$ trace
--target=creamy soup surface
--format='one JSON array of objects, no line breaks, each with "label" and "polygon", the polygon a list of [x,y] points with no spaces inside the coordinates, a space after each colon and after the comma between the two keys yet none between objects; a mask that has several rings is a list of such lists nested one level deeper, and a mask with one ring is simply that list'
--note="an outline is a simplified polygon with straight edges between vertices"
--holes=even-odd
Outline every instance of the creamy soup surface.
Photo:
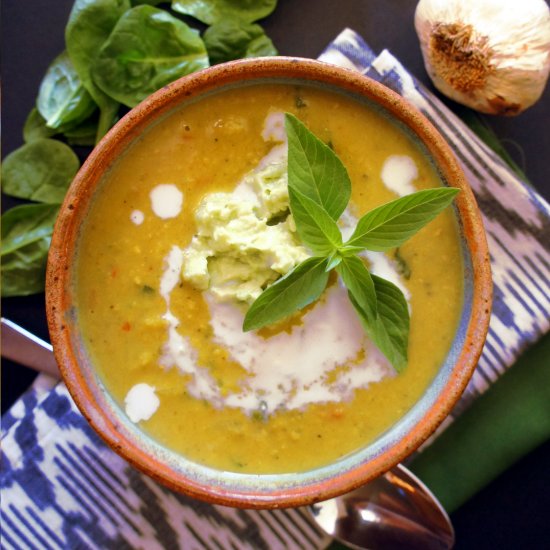
[{"label": "creamy soup surface", "polygon": [[193,461],[223,470],[252,473],[276,473],[301,471],[323,466],[370,443],[403,416],[423,394],[449,350],[457,328],[463,296],[463,271],[457,225],[450,208],[397,250],[363,256],[372,271],[400,285],[408,300],[411,317],[408,367],[399,376],[366,337],[336,276],[319,302],[278,326],[242,334],[243,305],[220,300],[207,291],[199,290],[181,277],[182,255],[197,231],[195,212],[203,199],[213,193],[233,193],[250,172],[285,158],[284,134],[269,129],[282,112],[293,112],[307,127],[335,150],[349,172],[352,183],[352,199],[343,221],[351,225],[367,210],[408,193],[441,185],[438,175],[411,139],[377,112],[342,95],[307,87],[255,85],[213,95],[175,111],[136,142],[108,173],[81,232],[75,284],[77,309],[85,343],[105,385],[128,416],[153,438]]}]

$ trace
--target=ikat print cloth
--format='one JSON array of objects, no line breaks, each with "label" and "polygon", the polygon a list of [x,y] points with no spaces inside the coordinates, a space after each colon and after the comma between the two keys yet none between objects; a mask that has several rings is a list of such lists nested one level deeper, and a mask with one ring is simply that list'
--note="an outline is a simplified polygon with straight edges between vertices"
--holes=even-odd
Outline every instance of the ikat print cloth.
[{"label": "ikat print cloth", "polygon": [[[75,407],[64,385],[41,375],[32,387],[3,418],[1,494],[2,527],[0,547],[8,549],[209,549],[310,549],[326,547],[330,540],[316,529],[304,511],[299,509],[271,511],[239,510],[206,504],[169,491],[130,466],[102,443]],[[457,415],[500,377],[524,349],[548,331],[550,321],[550,210],[548,204],[515,176],[505,164],[438,100],[415,80],[387,50],[377,56],[358,34],[348,29],[342,32],[319,58],[324,61],[357,70],[395,90],[420,109],[441,132],[453,148],[473,189],[482,213],[488,237],[495,288],[494,305],[487,342],[475,373],[453,416]]]}]

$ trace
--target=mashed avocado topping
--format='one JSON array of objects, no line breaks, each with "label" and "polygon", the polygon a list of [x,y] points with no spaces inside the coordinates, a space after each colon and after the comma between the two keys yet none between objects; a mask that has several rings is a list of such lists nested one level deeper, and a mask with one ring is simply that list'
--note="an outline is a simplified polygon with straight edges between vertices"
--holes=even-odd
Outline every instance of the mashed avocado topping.
[{"label": "mashed avocado topping", "polygon": [[[268,285],[284,275],[310,255],[300,243],[292,216],[289,212],[286,153],[274,158],[273,154],[268,154],[269,164],[261,162],[258,168],[246,176],[233,193],[211,193],[204,197],[196,212],[197,231],[190,244],[183,252],[184,259],[182,273],[184,279],[200,290],[208,290],[219,299],[224,301],[235,300],[251,304]],[[279,146],[273,149],[285,150]]]}]

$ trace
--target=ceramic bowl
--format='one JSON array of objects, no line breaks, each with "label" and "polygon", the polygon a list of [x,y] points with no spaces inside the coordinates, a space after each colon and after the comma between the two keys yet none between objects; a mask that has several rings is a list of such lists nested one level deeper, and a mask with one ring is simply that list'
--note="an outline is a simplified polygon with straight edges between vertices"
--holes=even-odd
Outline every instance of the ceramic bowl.
[{"label": "ceramic bowl", "polygon": [[[272,508],[304,505],[329,498],[353,489],[378,476],[405,458],[418,448],[447,416],[465,388],[480,355],[488,327],[492,287],[487,247],[480,215],[470,188],[448,145],[423,115],[399,96],[385,87],[352,71],[310,60],[278,57],[239,61],[217,66],[181,79],[157,92],[125,116],[96,147],[76,177],[62,206],[51,244],[47,275],[47,308],[49,327],[56,358],[65,382],[78,407],[94,429],[114,450],[140,470],[173,489],[210,502],[248,508]],[[370,445],[325,467],[301,473],[269,475],[245,475],[215,470],[190,461],[146,437],[125,415],[108,394],[82,349],[82,343],[71,291],[78,233],[102,176],[119,156],[151,125],[178,106],[225,87],[245,85],[252,82],[284,82],[338,90],[374,104],[388,116],[406,127],[423,145],[445,181],[462,189],[456,202],[462,237],[466,274],[464,304],[460,325],[451,351],[435,378],[419,402],[391,428]]]}]

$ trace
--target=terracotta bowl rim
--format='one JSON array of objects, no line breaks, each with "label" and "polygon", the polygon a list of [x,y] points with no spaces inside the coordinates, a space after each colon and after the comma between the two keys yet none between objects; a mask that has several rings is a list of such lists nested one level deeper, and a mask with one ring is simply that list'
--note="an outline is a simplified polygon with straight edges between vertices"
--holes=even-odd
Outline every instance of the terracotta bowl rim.
[{"label": "terracotta bowl rim", "polygon": [[[46,281],[46,308],[51,339],[62,376],[77,406],[95,430],[111,448],[139,469],[170,488],[209,502],[245,508],[275,508],[305,505],[330,498],[353,489],[380,475],[405,458],[429,437],[449,413],[463,392],[475,368],[487,334],[491,310],[492,284],[488,250],[482,220],[473,194],[449,145],[423,114],[395,92],[357,72],[314,60],[290,57],[276,57],[244,60],[218,65],[182,78],[155,93],[132,110],[115,125],[92,152],[77,175],[62,205],[51,242]],[[98,400],[98,381],[85,374],[79,365],[76,327],[71,291],[71,268],[80,224],[103,172],[143,129],[184,102],[221,87],[264,80],[295,81],[339,89],[375,103],[413,131],[424,145],[446,181],[462,190],[456,201],[471,262],[471,309],[462,347],[448,377],[437,391],[437,396],[403,437],[366,462],[360,462],[346,470],[322,475],[303,484],[277,485],[266,491],[247,487],[235,488],[231,483],[240,476],[261,480],[280,476],[229,474],[218,484],[211,479],[194,479],[171,468],[162,456],[154,456],[126,432],[119,419],[111,415]]]}]

